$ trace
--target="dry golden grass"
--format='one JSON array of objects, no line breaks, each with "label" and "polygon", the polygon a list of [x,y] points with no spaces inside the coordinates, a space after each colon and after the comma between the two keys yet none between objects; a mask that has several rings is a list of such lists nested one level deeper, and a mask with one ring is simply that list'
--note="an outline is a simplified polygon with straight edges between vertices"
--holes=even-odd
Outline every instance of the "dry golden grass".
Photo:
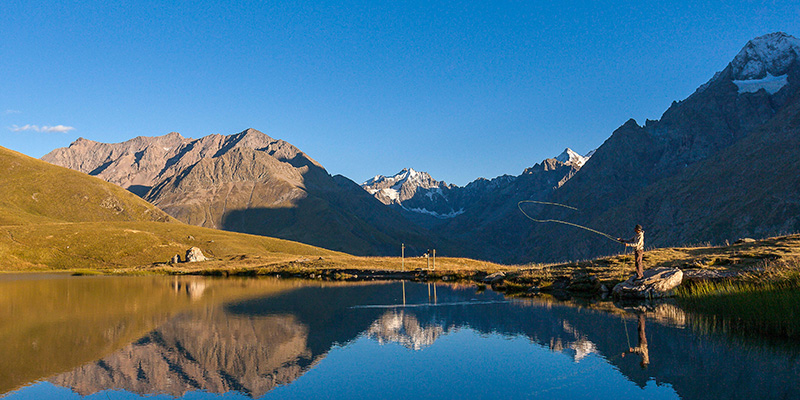
[{"label": "dry golden grass", "polygon": [[[698,271],[715,273],[727,277],[739,276],[743,278],[749,274],[760,271],[763,267],[764,262],[785,259],[800,258],[800,234],[759,240],[755,242],[718,246],[679,247],[654,249],[645,252],[644,259],[646,268],[667,267],[677,268],[691,272]],[[627,279],[634,271],[633,253],[629,253],[594,260],[557,264],[539,264],[520,267],[518,275],[519,280],[532,282],[537,284],[551,282],[556,279],[584,273],[597,276],[602,282],[617,282]]]}]

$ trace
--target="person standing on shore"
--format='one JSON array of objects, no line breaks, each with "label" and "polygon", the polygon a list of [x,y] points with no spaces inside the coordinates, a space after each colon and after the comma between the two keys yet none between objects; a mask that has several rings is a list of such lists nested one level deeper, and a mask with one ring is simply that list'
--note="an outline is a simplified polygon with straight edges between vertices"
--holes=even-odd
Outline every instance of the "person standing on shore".
[{"label": "person standing on shore", "polygon": [[644,270],[643,260],[644,244],[644,232],[641,225],[637,224],[635,227],[635,236],[627,241],[621,238],[616,239],[628,247],[633,247],[634,251],[637,279],[641,279],[644,278],[643,272]]}]

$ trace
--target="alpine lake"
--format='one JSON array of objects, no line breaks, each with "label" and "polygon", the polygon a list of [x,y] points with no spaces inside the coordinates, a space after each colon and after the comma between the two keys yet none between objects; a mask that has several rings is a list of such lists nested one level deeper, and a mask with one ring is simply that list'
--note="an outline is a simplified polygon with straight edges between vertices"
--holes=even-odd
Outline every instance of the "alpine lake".
[{"label": "alpine lake", "polygon": [[557,299],[550,296],[516,299],[470,284],[392,282],[332,282],[261,278],[242,279],[181,276],[71,276],[64,274],[0,274],[0,397],[6,399],[250,399],[355,399],[360,398],[401,399],[433,398],[442,399],[600,399],[604,398],[647,399],[800,399],[800,344],[786,338],[771,337],[734,328],[711,316],[692,314],[670,301],[622,304],[600,299]]}]

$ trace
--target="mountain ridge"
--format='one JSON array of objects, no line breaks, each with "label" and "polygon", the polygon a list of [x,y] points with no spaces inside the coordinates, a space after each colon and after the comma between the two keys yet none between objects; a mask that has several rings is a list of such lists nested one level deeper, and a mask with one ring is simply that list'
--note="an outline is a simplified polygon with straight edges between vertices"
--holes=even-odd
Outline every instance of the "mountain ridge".
[{"label": "mountain ridge", "polygon": [[197,139],[187,139],[175,133],[154,137],[139,137],[122,143],[108,144],[82,140],[67,148],[57,149],[45,156],[43,160],[82,170],[127,188],[181,221],[199,226],[280,238],[359,255],[382,255],[395,254],[400,243],[405,243],[409,251],[416,252],[435,246],[445,252],[458,246],[406,220],[395,211],[383,209],[378,201],[362,190],[352,191],[353,182],[343,177],[334,178],[320,164],[291,144],[253,129],[248,129],[239,133],[226,136],[214,134]]}]

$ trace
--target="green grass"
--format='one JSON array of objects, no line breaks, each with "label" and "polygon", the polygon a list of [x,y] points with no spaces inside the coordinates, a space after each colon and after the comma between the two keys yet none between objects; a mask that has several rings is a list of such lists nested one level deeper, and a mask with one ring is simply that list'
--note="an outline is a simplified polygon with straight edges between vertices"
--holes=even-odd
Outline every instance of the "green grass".
[{"label": "green grass", "polygon": [[678,302],[686,309],[699,315],[698,324],[702,330],[721,331],[731,333],[764,335],[793,338],[800,337],[800,261],[795,258],[764,262],[757,273],[749,273],[736,280],[710,281],[701,281],[682,286],[678,291]]}]

